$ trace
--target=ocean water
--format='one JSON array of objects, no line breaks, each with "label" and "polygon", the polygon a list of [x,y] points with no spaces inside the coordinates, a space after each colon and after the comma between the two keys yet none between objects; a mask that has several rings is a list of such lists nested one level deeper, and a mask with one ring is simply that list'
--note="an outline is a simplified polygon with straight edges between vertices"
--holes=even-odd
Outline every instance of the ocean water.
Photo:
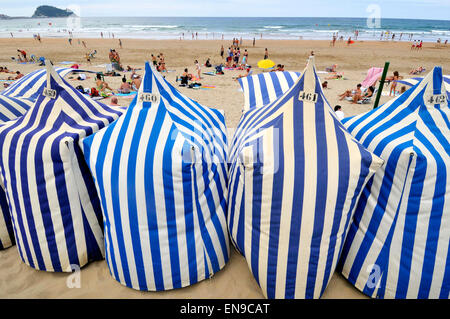
[{"label": "ocean water", "polygon": [[[358,40],[380,40],[383,32],[385,40],[395,33],[395,40],[399,40],[402,33],[402,41],[408,41],[411,33],[414,40],[422,40],[426,42],[434,42],[440,38],[443,42],[450,37],[450,21],[401,19],[381,19],[379,28],[370,28],[366,18],[215,18],[159,17],[111,17],[93,18],[84,18],[32,19],[0,20],[0,37],[11,37],[11,31],[15,37],[30,37],[38,33],[43,37],[68,37],[68,30],[72,31],[74,37],[99,38],[103,32],[104,37],[127,38],[162,39],[178,39],[183,38],[187,40],[192,39],[192,34],[198,33],[198,39],[231,39],[235,37],[246,39],[261,39],[261,35],[265,39],[331,39],[334,33],[341,35],[347,40],[350,35],[354,40],[354,31],[359,30]],[[386,37],[386,32],[390,33]]]}]

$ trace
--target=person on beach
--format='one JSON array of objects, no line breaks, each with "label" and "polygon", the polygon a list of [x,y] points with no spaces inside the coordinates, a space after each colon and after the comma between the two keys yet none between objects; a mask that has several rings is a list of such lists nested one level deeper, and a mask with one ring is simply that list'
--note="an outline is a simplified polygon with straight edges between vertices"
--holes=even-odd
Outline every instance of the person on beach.
[{"label": "person on beach", "polygon": [[27,55],[26,51],[18,49],[17,51],[19,52],[19,56],[23,59],[23,61],[27,62],[28,61],[27,56]]},{"label": "person on beach", "polygon": [[24,76],[19,70],[18,72],[17,70],[16,75],[15,77],[8,77],[8,80],[17,80],[23,77]]},{"label": "person on beach", "polygon": [[224,56],[224,48],[222,44],[220,52],[221,59],[222,58],[223,60]]},{"label": "person on beach", "polygon": [[264,60],[267,60],[269,57],[268,49],[266,47],[265,49]]},{"label": "person on beach", "polygon": [[119,106],[118,103],[118,98],[116,97],[112,97],[110,105],[113,106]]},{"label": "person on beach", "polygon": [[151,55],[151,59],[155,68],[156,68],[158,64],[157,59],[152,53]]},{"label": "person on beach", "polygon": [[254,36],[253,41],[253,46],[254,48],[256,43],[256,39]]},{"label": "person on beach", "polygon": [[134,71],[131,76],[132,80],[132,88],[134,91],[138,91],[141,85],[142,81],[141,77],[137,74]]},{"label": "person on beach", "polygon": [[198,76],[198,79],[202,79],[201,76],[201,67],[198,61],[199,60],[195,60],[195,62],[194,62]]},{"label": "person on beach", "polygon": [[126,76],[125,75],[122,79],[122,83],[118,90],[119,93],[126,94],[130,93],[132,91],[132,87],[130,83],[127,82]]},{"label": "person on beach", "polygon": [[343,111],[342,112],[342,107],[340,105],[336,105],[334,109],[335,113],[339,120],[343,120],[345,117],[345,115]]},{"label": "person on beach", "polygon": [[360,101],[364,100],[366,98],[370,98],[372,97],[374,92],[374,89],[371,85],[364,94],[365,95],[361,95],[361,91],[358,92],[353,95],[352,104],[356,104]]},{"label": "person on beach", "polygon": [[122,48],[122,42],[120,38],[119,41],[119,45],[122,50],[123,46]]},{"label": "person on beach", "polygon": [[108,83],[102,80],[101,74],[97,74],[96,83],[97,90],[100,92],[105,92],[107,90],[113,91],[113,89],[109,87]]},{"label": "person on beach", "polygon": [[248,63],[248,52],[246,48],[243,55],[242,63],[241,66],[245,67]]},{"label": "person on beach", "polygon": [[347,90],[342,94],[338,95],[341,101],[345,99],[347,97],[352,97],[357,95],[361,96],[362,94],[361,87],[363,86],[360,84],[358,84],[356,88],[356,90],[352,91],[351,90]]},{"label": "person on beach", "polygon": [[245,74],[243,75],[239,75],[236,79],[236,80],[246,77],[250,75],[251,67],[248,67]]},{"label": "person on beach", "polygon": [[389,96],[391,96],[393,92],[395,97],[397,82],[397,81],[403,77],[400,76],[398,71],[395,71],[393,76],[386,79],[388,81],[392,81],[392,84],[391,84]]}]

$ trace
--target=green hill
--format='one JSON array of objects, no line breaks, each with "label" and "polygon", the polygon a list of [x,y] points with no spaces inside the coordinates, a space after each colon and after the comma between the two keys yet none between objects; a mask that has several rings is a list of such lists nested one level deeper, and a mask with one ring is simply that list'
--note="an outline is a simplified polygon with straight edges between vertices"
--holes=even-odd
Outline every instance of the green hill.
[{"label": "green hill", "polygon": [[68,9],[63,10],[52,6],[42,5],[44,6],[39,6],[35,11],[32,17],[33,18],[52,18],[67,17],[76,15],[70,10]]}]

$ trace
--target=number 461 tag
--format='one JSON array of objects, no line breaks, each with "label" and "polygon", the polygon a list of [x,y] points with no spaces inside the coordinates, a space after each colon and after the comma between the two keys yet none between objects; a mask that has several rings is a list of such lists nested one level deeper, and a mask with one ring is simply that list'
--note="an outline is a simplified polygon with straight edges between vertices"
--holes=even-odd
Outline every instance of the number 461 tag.
[{"label": "number 461 tag", "polygon": [[309,93],[302,91],[301,91],[299,95],[299,100],[302,101],[311,102],[316,103],[318,99],[318,94],[316,93]]}]

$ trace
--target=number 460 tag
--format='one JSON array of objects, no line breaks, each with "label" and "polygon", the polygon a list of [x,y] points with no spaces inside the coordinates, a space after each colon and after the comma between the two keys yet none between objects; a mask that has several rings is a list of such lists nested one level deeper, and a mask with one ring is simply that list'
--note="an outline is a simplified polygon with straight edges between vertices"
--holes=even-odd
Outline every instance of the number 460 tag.
[{"label": "number 460 tag", "polygon": [[147,93],[142,93],[139,97],[139,99],[143,102],[158,103],[159,103],[160,99],[160,95],[159,94]]},{"label": "number 460 tag", "polygon": [[43,93],[43,95],[52,99],[55,99],[57,94],[56,90],[55,90],[48,88],[44,88]]},{"label": "number 460 tag", "polygon": [[318,99],[318,94],[316,93],[306,93],[308,92],[301,91],[299,95],[299,99],[300,101],[304,101],[316,103]]}]

